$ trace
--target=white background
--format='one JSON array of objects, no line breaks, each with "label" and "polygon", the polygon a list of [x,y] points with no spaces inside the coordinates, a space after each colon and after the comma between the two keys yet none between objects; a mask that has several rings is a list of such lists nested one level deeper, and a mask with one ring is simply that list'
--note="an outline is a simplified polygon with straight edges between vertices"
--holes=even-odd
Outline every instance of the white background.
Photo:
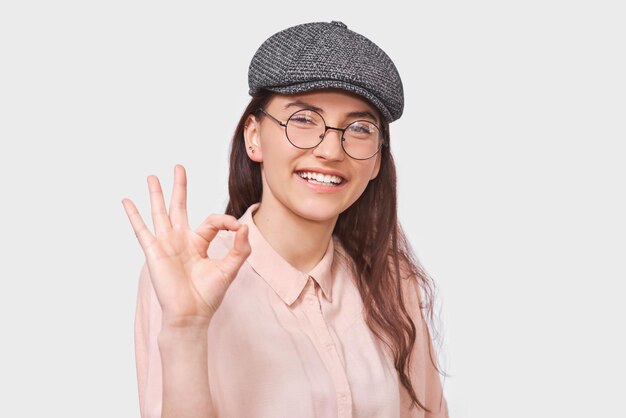
[{"label": "white background", "polygon": [[157,174],[169,200],[175,164],[182,163],[188,172],[190,223],[194,228],[210,213],[223,212],[227,201],[228,145],[237,121],[247,102],[247,69],[251,57],[263,40],[281,29],[305,22],[340,20],[377,43],[393,59],[403,79],[406,104],[402,118],[392,124],[392,148],[399,170],[400,217],[421,262],[437,284],[442,326],[446,392],[452,417],[625,417],[626,361],[624,283],[626,279],[625,118],[626,112],[625,15],[619,1],[576,1],[336,2],[178,2],[118,1],[4,1],[0,6],[0,166],[1,174],[0,353],[1,416],[139,417],[133,345],[133,326],[138,274],[144,257],[120,201],[130,197],[150,223],[146,176]]}]

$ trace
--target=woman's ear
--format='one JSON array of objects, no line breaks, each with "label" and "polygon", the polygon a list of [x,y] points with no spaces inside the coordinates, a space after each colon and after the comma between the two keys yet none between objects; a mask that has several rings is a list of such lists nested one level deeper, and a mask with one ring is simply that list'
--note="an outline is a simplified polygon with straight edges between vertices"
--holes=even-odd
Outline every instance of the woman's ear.
[{"label": "woman's ear", "polygon": [[262,163],[262,151],[260,145],[260,128],[259,121],[252,115],[250,115],[247,120],[243,131],[245,144],[247,153],[250,159],[256,162]]}]

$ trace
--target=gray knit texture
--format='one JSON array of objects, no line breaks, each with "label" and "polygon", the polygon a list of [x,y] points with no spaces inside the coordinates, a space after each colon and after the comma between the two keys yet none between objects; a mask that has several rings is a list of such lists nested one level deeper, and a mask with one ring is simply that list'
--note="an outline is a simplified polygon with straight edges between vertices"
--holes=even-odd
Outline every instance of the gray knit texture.
[{"label": "gray knit texture", "polygon": [[333,87],[346,90],[363,96],[379,109],[388,122],[399,119],[403,112],[404,104],[403,84],[395,65],[385,52],[366,37],[349,29],[341,21],[317,22],[301,24],[279,31],[263,42],[254,55],[249,66],[248,76],[249,94],[253,95],[264,89],[285,94],[299,93],[316,89]]}]

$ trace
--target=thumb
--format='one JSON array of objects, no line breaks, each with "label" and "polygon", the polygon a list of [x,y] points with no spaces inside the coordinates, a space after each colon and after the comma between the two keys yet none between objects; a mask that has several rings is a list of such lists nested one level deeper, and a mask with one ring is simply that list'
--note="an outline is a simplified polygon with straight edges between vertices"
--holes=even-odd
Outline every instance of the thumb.
[{"label": "thumb", "polygon": [[222,259],[220,261],[223,271],[227,274],[231,281],[233,281],[242,265],[251,253],[251,247],[248,238],[249,228],[247,224],[242,224],[238,229],[235,234],[233,246],[226,256]]}]

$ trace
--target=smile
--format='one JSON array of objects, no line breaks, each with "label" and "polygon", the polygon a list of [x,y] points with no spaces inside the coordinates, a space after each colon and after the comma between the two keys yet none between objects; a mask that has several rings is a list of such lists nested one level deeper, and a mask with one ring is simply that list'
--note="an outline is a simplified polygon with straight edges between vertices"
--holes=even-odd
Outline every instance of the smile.
[{"label": "smile", "polygon": [[327,175],[320,173],[303,171],[301,172],[296,172],[297,175],[304,179],[313,184],[321,184],[331,186],[342,184],[345,180],[341,177],[333,175]]},{"label": "smile", "polygon": [[[344,189],[348,181],[340,177],[330,175],[331,179],[323,179],[327,176],[318,173],[304,172],[295,172],[295,176],[298,182],[310,189],[319,193],[329,193],[338,192]],[[321,180],[319,176],[324,176]],[[312,176],[311,174],[316,174]]]}]

